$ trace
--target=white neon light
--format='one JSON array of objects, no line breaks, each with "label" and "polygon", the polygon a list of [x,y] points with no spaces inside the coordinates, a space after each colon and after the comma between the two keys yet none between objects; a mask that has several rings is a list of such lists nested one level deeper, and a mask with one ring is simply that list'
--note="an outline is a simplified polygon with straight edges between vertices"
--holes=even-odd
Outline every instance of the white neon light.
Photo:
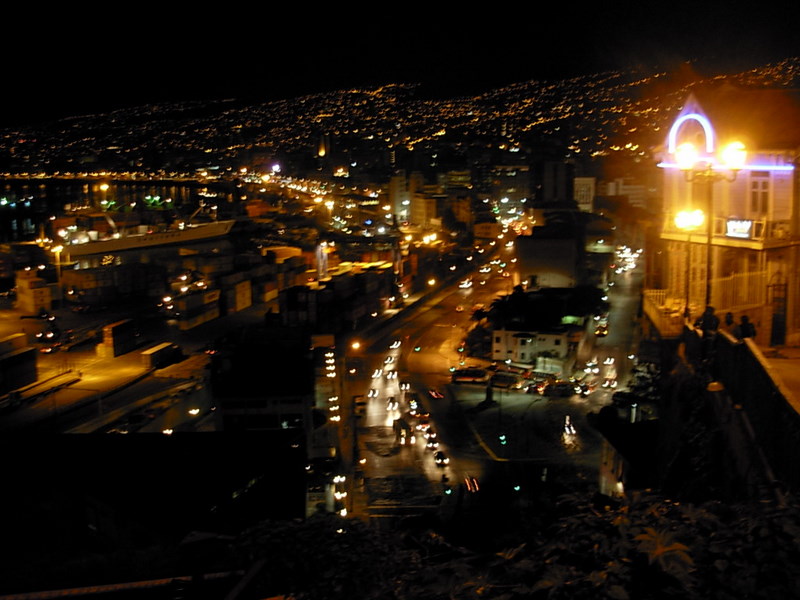
[{"label": "white neon light", "polygon": [[678,118],[673,124],[670,130],[668,138],[668,152],[674,155],[676,147],[678,131],[685,121],[690,120],[696,120],[702,127],[705,133],[706,145],[706,152],[710,154],[714,152],[714,132],[710,122],[706,117],[698,113],[689,113]]},{"label": "white neon light", "polygon": [[[795,170],[794,165],[767,165],[752,164],[748,165],[744,165],[741,170],[764,171],[789,172]],[[676,163],[661,162],[657,164],[657,167],[668,169],[680,169],[680,166]],[[723,165],[713,165],[712,168],[716,170],[728,171],[731,170]]]},{"label": "white neon light", "polygon": [[747,239],[751,238],[751,231],[753,223],[751,220],[728,220],[726,224],[726,236]]}]

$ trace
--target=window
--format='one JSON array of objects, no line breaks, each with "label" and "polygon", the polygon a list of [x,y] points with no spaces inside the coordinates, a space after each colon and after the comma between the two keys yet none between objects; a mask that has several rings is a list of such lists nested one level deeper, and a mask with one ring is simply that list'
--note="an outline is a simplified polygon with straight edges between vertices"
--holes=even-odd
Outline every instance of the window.
[{"label": "window", "polygon": [[561,339],[555,339],[554,341],[554,345],[559,346],[561,341]]},{"label": "window", "polygon": [[769,173],[764,171],[755,171],[751,173],[750,186],[750,210],[752,216],[763,216],[767,214],[769,206],[768,204],[769,196]]}]

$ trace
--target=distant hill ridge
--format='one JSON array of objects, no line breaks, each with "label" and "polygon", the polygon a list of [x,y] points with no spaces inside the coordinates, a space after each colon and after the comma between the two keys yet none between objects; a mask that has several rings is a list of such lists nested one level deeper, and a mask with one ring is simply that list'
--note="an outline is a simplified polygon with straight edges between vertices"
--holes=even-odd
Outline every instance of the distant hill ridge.
[{"label": "distant hill ridge", "polygon": [[687,68],[679,72],[614,71],[556,81],[529,81],[498,88],[479,95],[440,100],[423,99],[418,85],[394,84],[365,89],[349,89],[261,103],[244,103],[235,99],[162,103],[90,115],[76,116],[29,127],[0,130],[0,171],[12,172],[22,169],[67,169],[87,162],[111,169],[136,166],[144,170],[195,163],[198,159],[212,161],[246,152],[262,152],[272,154],[313,153],[322,136],[329,136],[335,148],[364,153],[392,150],[410,152],[427,147],[499,145],[510,151],[549,144],[560,157],[589,160],[616,154],[629,158],[643,157],[663,134],[662,128],[675,113],[689,90],[696,85],[725,81],[745,86],[792,87],[800,83],[800,58],[791,58],[736,74],[701,76]]}]

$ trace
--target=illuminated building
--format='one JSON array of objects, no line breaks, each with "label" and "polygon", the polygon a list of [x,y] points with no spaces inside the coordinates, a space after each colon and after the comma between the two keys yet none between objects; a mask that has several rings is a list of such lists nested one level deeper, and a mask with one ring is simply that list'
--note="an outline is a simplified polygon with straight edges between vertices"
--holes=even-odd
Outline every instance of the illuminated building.
[{"label": "illuminated building", "polygon": [[[800,282],[796,276],[800,262],[797,242],[800,229],[796,168],[800,150],[800,92],[782,89],[741,89],[728,84],[696,90],[689,95],[667,132],[658,166],[663,170],[663,221],[660,227],[660,265],[653,265],[663,276],[644,291],[644,311],[662,337],[675,337],[680,333],[686,308],[695,319],[709,303],[720,317],[729,312],[736,316],[747,314],[757,325],[759,343],[773,345],[789,344],[800,340],[800,315],[797,310]],[[690,228],[675,219],[683,211],[700,211],[703,217]],[[730,142],[737,142],[733,154],[724,154]]]}]

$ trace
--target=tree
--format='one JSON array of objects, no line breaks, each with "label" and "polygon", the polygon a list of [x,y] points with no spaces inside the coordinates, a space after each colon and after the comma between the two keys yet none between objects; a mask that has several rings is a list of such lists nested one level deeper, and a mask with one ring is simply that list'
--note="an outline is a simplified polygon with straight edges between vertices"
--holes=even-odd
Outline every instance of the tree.
[{"label": "tree", "polygon": [[369,529],[365,525],[329,516],[288,524],[265,524],[248,532],[236,545],[250,561],[263,557],[270,558],[258,577],[263,593],[285,593],[301,599],[387,598],[423,600],[526,599],[558,600],[639,599],[725,600],[747,598],[770,600],[800,597],[800,506],[781,507],[752,504],[731,505],[715,501],[698,504],[674,502],[652,493],[641,493],[620,501],[602,495],[566,494],[541,521],[548,524],[539,531],[519,534],[513,547],[484,551],[455,546],[434,531],[395,534]]},{"label": "tree", "polygon": [[244,532],[235,545],[244,567],[263,562],[253,585],[259,597],[270,597],[282,594],[290,595],[297,600],[312,599],[338,600],[363,599],[392,597],[396,578],[409,569],[414,569],[419,558],[415,553],[405,548],[400,534],[373,530],[359,520],[341,518],[333,514],[318,514],[304,521],[279,522],[271,521],[263,522]]}]

